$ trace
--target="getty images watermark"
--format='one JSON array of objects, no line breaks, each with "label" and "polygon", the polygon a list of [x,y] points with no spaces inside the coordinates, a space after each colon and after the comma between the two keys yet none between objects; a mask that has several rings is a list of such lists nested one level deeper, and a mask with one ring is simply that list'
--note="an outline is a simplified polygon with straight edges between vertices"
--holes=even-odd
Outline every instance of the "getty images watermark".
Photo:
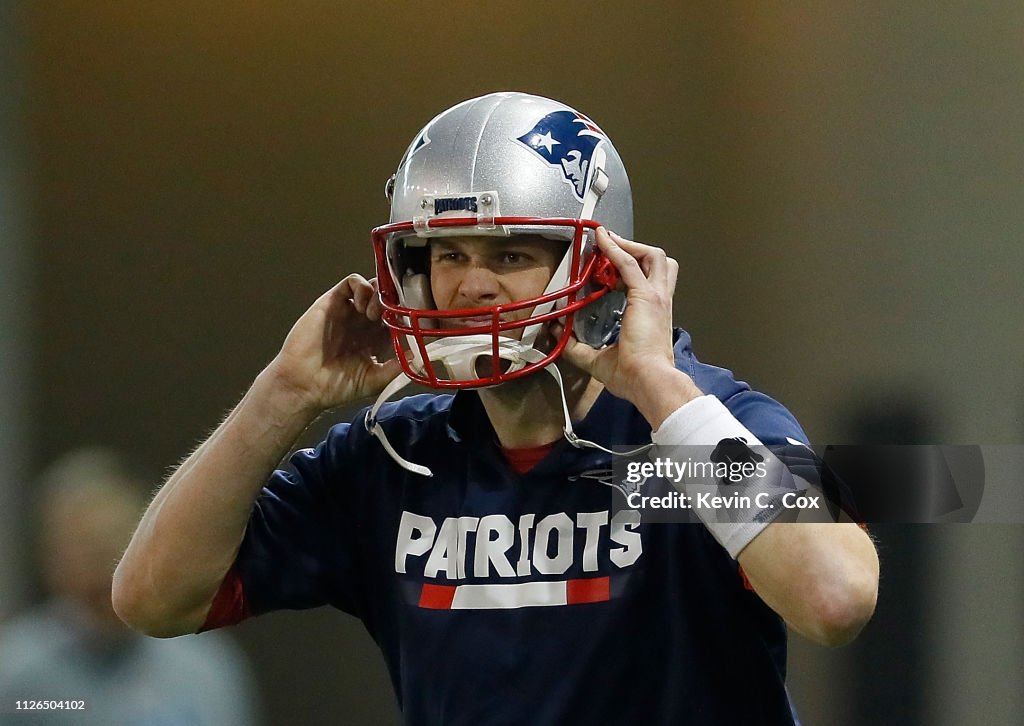
[{"label": "getty images watermark", "polygon": [[799,511],[823,509],[822,496],[813,490],[807,482],[794,477],[777,455],[760,445],[750,446],[743,438],[725,438],[712,446],[658,447],[619,463],[611,481],[623,494],[616,508],[637,510],[650,521],[689,521],[695,518],[705,522],[738,523],[765,521],[776,518],[784,510]]},{"label": "getty images watermark", "polygon": [[[641,462],[637,461],[626,462],[625,484],[637,486],[635,490],[626,493],[626,504],[633,509],[682,509],[747,511],[773,509],[777,506],[787,509],[818,509],[821,505],[821,495],[795,491],[750,491],[749,487],[729,491],[729,485],[739,485],[755,481],[766,481],[770,473],[767,461],[720,463],[687,459],[681,462],[670,458],[657,458],[652,461]],[[657,494],[642,494],[640,487],[651,479],[659,479],[672,484],[676,489]]]},{"label": "getty images watermark", "polygon": [[645,521],[746,523],[776,520],[807,522],[923,523],[932,522],[1024,522],[1024,499],[1017,494],[1024,465],[1024,446],[937,445],[929,446],[809,446],[793,441],[777,446],[750,445],[737,437],[706,446],[657,447],[629,455],[625,446],[622,455],[614,457],[612,470],[589,474],[613,488],[613,510],[637,510]]}]

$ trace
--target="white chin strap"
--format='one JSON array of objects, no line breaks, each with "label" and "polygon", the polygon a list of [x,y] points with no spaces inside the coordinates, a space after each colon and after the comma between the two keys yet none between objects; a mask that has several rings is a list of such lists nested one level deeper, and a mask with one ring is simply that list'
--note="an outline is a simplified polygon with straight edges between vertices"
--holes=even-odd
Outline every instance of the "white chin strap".
[{"label": "white chin strap", "polygon": [[[469,335],[437,340],[427,345],[426,349],[432,362],[444,364],[451,373],[466,371],[467,375],[454,376],[466,380],[476,379],[475,364],[479,356],[492,356],[492,335]],[[406,460],[391,445],[377,417],[380,408],[385,402],[413,382],[403,371],[386,386],[366,415],[364,422],[366,429],[379,440],[391,458],[402,468],[413,473],[428,477],[433,475],[429,468]],[[564,420],[563,435],[575,448],[594,448],[616,456],[633,456],[652,447],[651,443],[626,452],[615,452],[596,443],[579,438],[573,431],[561,373],[555,364],[551,363],[544,368],[555,380],[558,385]],[[517,371],[529,363],[536,363],[544,358],[544,354],[534,348],[516,340],[499,337],[499,358],[512,362],[512,366],[507,372]]]}]

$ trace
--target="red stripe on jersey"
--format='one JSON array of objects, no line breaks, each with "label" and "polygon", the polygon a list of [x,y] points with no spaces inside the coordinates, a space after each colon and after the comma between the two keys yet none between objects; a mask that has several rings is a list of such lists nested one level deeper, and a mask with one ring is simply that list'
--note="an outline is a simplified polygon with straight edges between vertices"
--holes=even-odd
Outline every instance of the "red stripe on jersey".
[{"label": "red stripe on jersey", "polygon": [[568,580],[566,584],[566,604],[577,604],[608,601],[610,597],[610,578],[606,576],[595,578]]},{"label": "red stripe on jersey", "polygon": [[456,592],[456,586],[450,586],[425,583],[422,587],[419,603],[419,607],[429,609],[450,609]]},{"label": "red stripe on jersey", "polygon": [[246,601],[243,584],[240,576],[233,567],[225,576],[207,614],[206,620],[197,632],[205,631],[237,624],[251,615]]}]

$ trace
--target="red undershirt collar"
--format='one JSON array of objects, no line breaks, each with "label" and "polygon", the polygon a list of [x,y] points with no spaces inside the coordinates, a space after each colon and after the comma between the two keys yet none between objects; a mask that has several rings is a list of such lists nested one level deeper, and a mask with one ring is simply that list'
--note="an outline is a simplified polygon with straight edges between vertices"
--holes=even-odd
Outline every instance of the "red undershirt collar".
[{"label": "red undershirt collar", "polygon": [[509,465],[519,474],[525,474],[550,453],[556,442],[552,442],[540,446],[521,448],[511,448],[499,447]]}]

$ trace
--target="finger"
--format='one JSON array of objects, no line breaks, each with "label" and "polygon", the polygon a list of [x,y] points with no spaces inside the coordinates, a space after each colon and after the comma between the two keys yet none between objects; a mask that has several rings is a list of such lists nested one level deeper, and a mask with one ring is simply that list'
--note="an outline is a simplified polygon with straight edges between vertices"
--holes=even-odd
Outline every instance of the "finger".
[{"label": "finger", "polygon": [[351,300],[351,276],[348,276],[320,295],[293,327],[293,333],[299,330],[308,328],[311,332],[315,329],[325,334],[331,332],[332,326],[332,321],[341,321],[347,319],[352,309]]},{"label": "finger", "polygon": [[379,334],[378,343],[374,351],[375,360],[384,361],[396,357],[396,349],[393,334],[383,323],[379,322],[369,321],[369,323]]},{"label": "finger", "polygon": [[402,367],[400,361],[396,358],[392,358],[382,362],[374,362],[372,366],[367,372],[367,385],[370,390],[368,392],[372,395],[377,395],[397,376],[402,372]]},{"label": "finger", "polygon": [[604,227],[598,227],[596,239],[599,248],[617,269],[623,282],[627,288],[637,288],[648,284],[646,276],[635,258],[615,242]]},{"label": "finger", "polygon": [[331,313],[339,313],[348,309],[353,296],[353,286],[366,280],[360,275],[354,273],[345,277],[322,295],[321,295],[313,307],[323,307]]},{"label": "finger", "polygon": [[366,279],[358,275],[357,279],[353,279],[351,287],[352,291],[352,301],[355,308],[360,314],[366,314],[368,305],[375,293],[374,289]]},{"label": "finger", "polygon": [[625,238],[615,232],[609,231],[609,234],[615,243],[635,258],[648,279],[653,283],[664,285],[668,279],[668,257],[665,251],[661,248],[636,242]]},{"label": "finger", "polygon": [[374,278],[369,281],[373,290],[373,294],[366,308],[366,314],[369,319],[373,321],[378,321],[382,318],[383,308],[380,299],[377,279]]},{"label": "finger", "polygon": [[674,295],[678,277],[679,269],[679,263],[673,258],[668,258],[668,267],[667,290],[670,295]]}]

